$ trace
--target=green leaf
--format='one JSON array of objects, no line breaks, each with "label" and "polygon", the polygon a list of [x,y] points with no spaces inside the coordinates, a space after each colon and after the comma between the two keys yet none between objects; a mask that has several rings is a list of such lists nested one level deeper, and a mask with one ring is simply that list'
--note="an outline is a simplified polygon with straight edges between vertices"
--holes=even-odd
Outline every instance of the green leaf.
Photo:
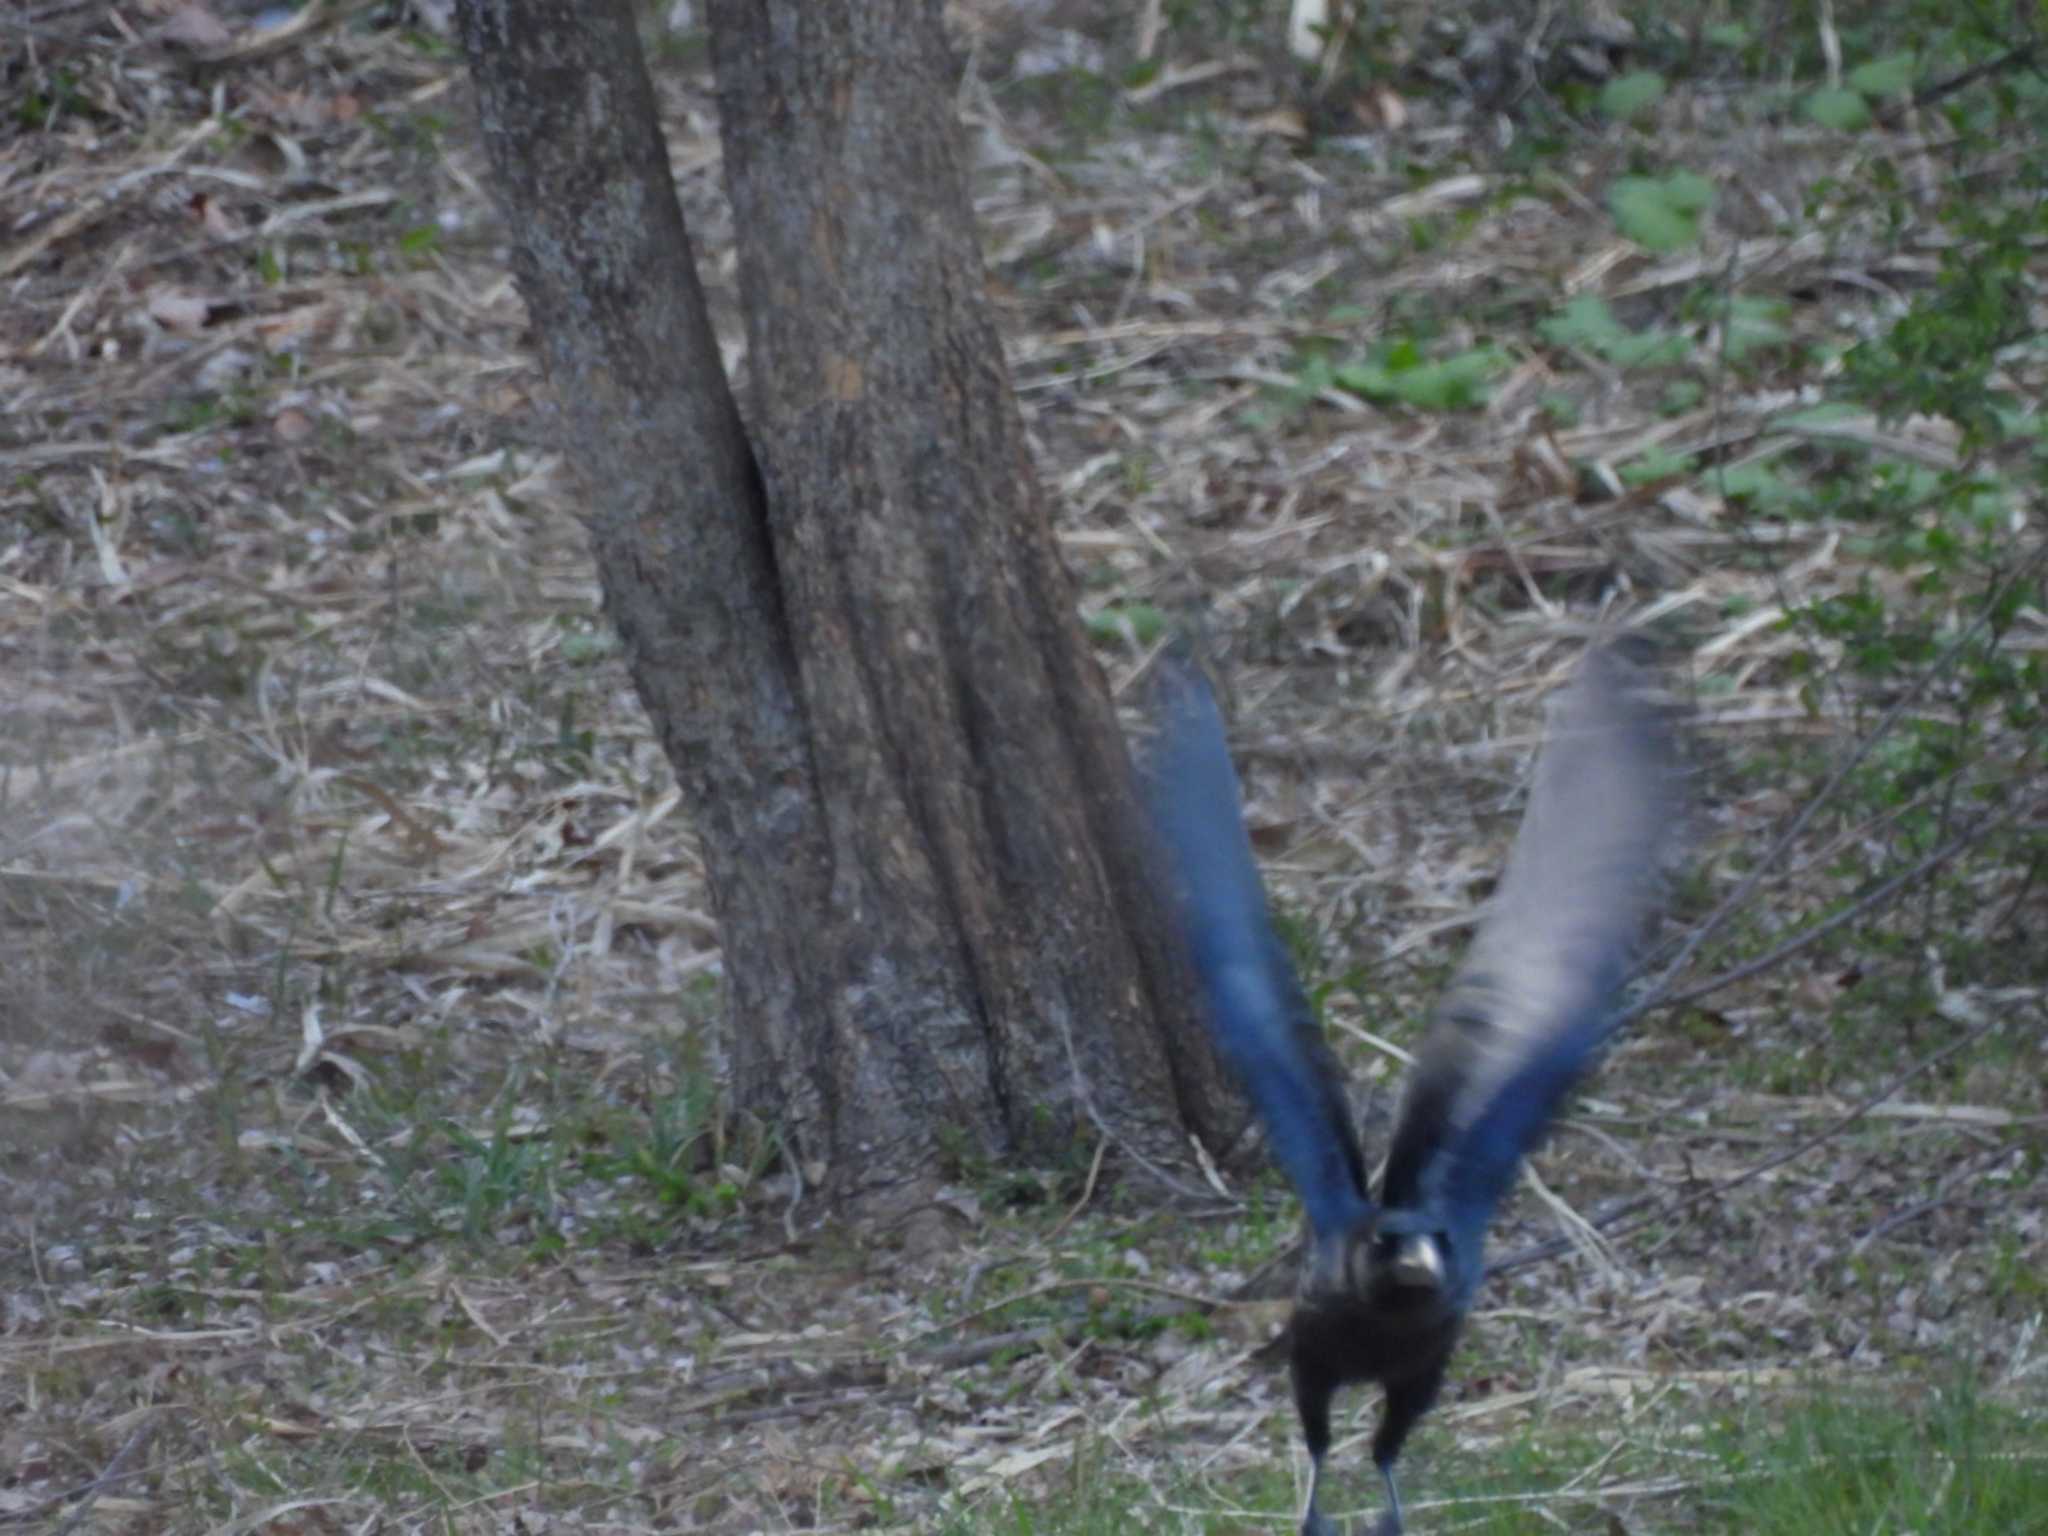
[{"label": "green leaf", "polygon": [[1295,389],[1304,396],[1312,396],[1331,386],[1333,382],[1331,365],[1327,357],[1321,352],[1316,352],[1304,357],[1296,371]]},{"label": "green leaf", "polygon": [[1791,340],[1791,331],[1786,323],[1790,308],[1784,301],[1738,296],[1729,305],[1724,344],[1725,353],[1730,360],[1739,360],[1758,349],[1782,345]]},{"label": "green leaf", "polygon": [[2048,414],[2034,412],[2018,406],[2010,406],[1994,410],[1993,414],[2004,440],[2027,438],[2048,440]]},{"label": "green leaf", "polygon": [[1507,368],[1510,358],[1499,348],[1483,345],[1435,362],[1424,358],[1411,340],[1391,344],[1380,356],[1340,367],[1335,372],[1336,385],[1366,398],[1384,402],[1398,402],[1420,410],[1445,411],[1475,407],[1486,403],[1488,382]]},{"label": "green leaf", "polygon": [[561,645],[561,657],[570,664],[589,664],[616,654],[619,647],[616,638],[608,631],[574,631],[564,634]]},{"label": "green leaf", "polygon": [[1657,404],[1658,411],[1665,416],[1675,416],[1697,408],[1705,397],[1705,385],[1695,377],[1685,376],[1672,379],[1660,394]]},{"label": "green leaf", "polygon": [[1777,428],[1820,427],[1858,419],[1866,414],[1864,408],[1846,401],[1827,401],[1813,406],[1787,411],[1773,418],[1770,425]]},{"label": "green leaf", "polygon": [[1631,331],[1616,319],[1605,301],[1598,296],[1586,294],[1570,301],[1563,312],[1541,323],[1538,330],[1552,344],[1589,351],[1624,369],[1667,366],[1683,362],[1691,349],[1686,337],[1659,330]]},{"label": "green leaf", "polygon": [[1628,485],[1637,486],[1685,475],[1694,468],[1691,457],[1679,455],[1661,445],[1655,445],[1619,470],[1620,478]]},{"label": "green leaf", "polygon": [[1664,95],[1667,85],[1662,75],[1649,71],[1639,71],[1620,76],[1609,82],[1601,91],[1598,104],[1602,114],[1612,120],[1623,121],[1631,119],[1645,111]]},{"label": "green leaf", "polygon": [[1690,171],[1679,171],[1663,178],[1621,177],[1610,190],[1609,203],[1618,228],[1627,237],[1651,251],[1671,251],[1697,241],[1700,215],[1712,202],[1712,184]]},{"label": "green leaf", "polygon": [[1740,23],[1728,22],[1708,26],[1705,30],[1705,40],[1712,46],[1737,50],[1749,43],[1750,37],[1748,29]]},{"label": "green leaf", "polygon": [[1859,92],[1844,88],[1824,88],[1812,92],[1804,101],[1805,114],[1818,125],[1846,132],[1860,130],[1869,124],[1871,116],[1867,102]]},{"label": "green leaf", "polygon": [[1773,512],[1784,510],[1796,502],[1802,492],[1789,484],[1765,463],[1751,462],[1730,467],[1717,478],[1718,489],[1731,501],[1744,501],[1760,511]]},{"label": "green leaf", "polygon": [[1562,312],[1541,322],[1538,329],[1546,340],[1561,346],[1582,347],[1605,355],[1605,350],[1615,339],[1629,334],[1613,315],[1606,301],[1597,295],[1583,294],[1568,301]]},{"label": "green leaf", "polygon": [[1121,640],[1127,636],[1140,646],[1150,646],[1156,643],[1168,627],[1164,611],[1152,604],[1142,603],[1112,603],[1089,615],[1086,624],[1090,639],[1098,643]]},{"label": "green leaf", "polygon": [[1848,85],[1868,98],[1905,94],[1911,90],[1915,76],[1915,55],[1909,51],[1886,56],[1866,63],[1851,71],[1847,78]]}]

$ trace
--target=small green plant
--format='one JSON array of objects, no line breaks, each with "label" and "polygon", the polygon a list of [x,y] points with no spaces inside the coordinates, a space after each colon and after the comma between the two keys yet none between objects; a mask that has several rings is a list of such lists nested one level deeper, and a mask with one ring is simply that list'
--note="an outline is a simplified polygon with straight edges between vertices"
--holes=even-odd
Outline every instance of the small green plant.
[{"label": "small green plant", "polygon": [[202,432],[225,426],[241,428],[257,424],[262,418],[261,402],[256,395],[244,388],[232,388],[218,393],[200,393],[183,398],[167,412],[163,421],[164,430],[177,434]]},{"label": "small green plant", "polygon": [[1414,341],[1400,340],[1381,346],[1365,359],[1335,368],[1330,376],[1338,387],[1380,403],[1398,403],[1423,411],[1451,411],[1478,408],[1486,403],[1490,382],[1508,369],[1510,359],[1504,350],[1491,346],[1474,347],[1440,358],[1428,358]]},{"label": "small green plant", "polygon": [[1819,88],[1806,95],[1801,105],[1805,116],[1821,126],[1848,132],[1860,131],[1872,122],[1871,99],[1907,94],[1914,82],[1915,56],[1908,51],[1870,61],[1850,72],[1843,85]]},{"label": "small green plant", "polygon": [[1685,477],[1691,474],[1696,462],[1688,456],[1678,454],[1660,445],[1654,445],[1620,468],[1619,474],[1624,483],[1633,486],[1646,485]]},{"label": "small green plant", "polygon": [[33,132],[46,128],[54,121],[92,109],[78,89],[78,78],[71,69],[60,67],[50,71],[44,88],[26,90],[16,104],[15,117],[23,129]]},{"label": "small green plant", "polygon": [[595,1177],[624,1182],[645,1191],[661,1206],[692,1216],[718,1216],[730,1212],[738,1203],[739,1189],[733,1181],[719,1175],[705,1145],[712,1132],[717,1091],[715,1082],[703,1071],[685,1071],[673,1087],[649,1104],[645,1113],[616,1120],[608,1148],[587,1158],[586,1169]]},{"label": "small green plant", "polygon": [[542,1231],[552,1225],[558,1203],[557,1186],[559,1151],[551,1138],[534,1134],[514,1120],[508,1109],[500,1109],[487,1139],[449,1121],[441,1128],[456,1156],[438,1166],[435,1182],[445,1210],[453,1216],[461,1235],[472,1240],[486,1237],[507,1223],[527,1223]]},{"label": "small green plant", "polygon": [[1666,94],[1666,82],[1663,76],[1651,71],[1638,71],[1616,77],[1603,87],[1598,98],[1599,110],[1603,116],[1616,121],[1628,121],[1642,116]]},{"label": "small green plant", "polygon": [[1721,353],[1729,363],[1741,363],[1759,353],[1785,345],[1792,338],[1788,323],[1790,306],[1782,299],[1736,294],[1728,299],[1722,318],[1724,323]]},{"label": "small green plant", "polygon": [[1713,202],[1713,185],[1695,172],[1681,169],[1662,177],[1632,176],[1619,178],[1609,192],[1609,205],[1619,232],[1652,252],[1670,252],[1698,242],[1701,220]]},{"label": "small green plant", "polygon": [[609,658],[618,653],[619,645],[615,631],[610,625],[597,623],[592,616],[561,615],[557,621],[562,631],[561,654],[564,660],[576,665],[591,665]]},{"label": "small green plant", "polygon": [[1170,622],[1166,612],[1153,604],[1144,602],[1112,602],[1088,613],[1085,620],[1090,639],[1099,645],[1125,644],[1141,649],[1154,645],[1165,633]]},{"label": "small green plant", "polygon": [[441,232],[437,225],[428,223],[412,227],[402,233],[398,242],[400,252],[417,264],[422,264],[440,248]]},{"label": "small green plant", "polygon": [[1605,300],[1594,294],[1582,294],[1569,301],[1562,312],[1541,323],[1539,330],[1545,339],[1560,347],[1583,349],[1622,369],[1667,367],[1687,361],[1693,350],[1691,342],[1683,335],[1657,329],[1631,330],[1618,320]]}]

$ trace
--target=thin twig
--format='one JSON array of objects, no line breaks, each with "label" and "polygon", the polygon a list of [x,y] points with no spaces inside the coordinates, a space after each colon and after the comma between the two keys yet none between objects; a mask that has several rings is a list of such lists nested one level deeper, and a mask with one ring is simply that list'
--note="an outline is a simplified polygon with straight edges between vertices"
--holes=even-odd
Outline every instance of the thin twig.
[{"label": "thin twig", "polygon": [[1092,1200],[1110,1143],[1107,1136],[1099,1139],[1082,1192],[1073,1206],[1055,1226],[1048,1236],[1048,1241],[1056,1240],[1086,1208]]},{"label": "thin twig", "polygon": [[2032,67],[2035,49],[2029,46],[2012,49],[1999,57],[1962,70],[1923,89],[1916,89],[1906,101],[1876,114],[1878,125],[1889,128],[1899,121],[1910,111],[1929,106],[1990,76],[2013,68]]}]

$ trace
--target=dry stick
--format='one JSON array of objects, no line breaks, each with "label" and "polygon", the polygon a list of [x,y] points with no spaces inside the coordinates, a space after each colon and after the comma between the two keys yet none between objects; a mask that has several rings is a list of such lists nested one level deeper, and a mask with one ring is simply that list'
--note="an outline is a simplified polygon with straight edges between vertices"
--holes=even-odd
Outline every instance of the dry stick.
[{"label": "dry stick", "polygon": [[[1915,1062],[1824,1128],[1724,1181],[1699,1189],[1654,1211],[1634,1215],[1656,1199],[1651,1195],[1639,1196],[1593,1218],[1594,1224],[1617,1235],[1633,1230],[1655,1219],[1666,1218],[1723,1195],[1829,1142],[1903,1088],[1909,1082],[1977,1042],[2005,1021],[2002,1016],[1988,1018],[1968,1033]],[[1574,1245],[1569,1238],[1554,1238],[1507,1255],[1488,1266],[1488,1274],[1541,1262],[1570,1250]]]},{"label": "dry stick", "polygon": [[1056,1340],[1063,1343],[1080,1331],[1081,1323],[1063,1325],[1046,1324],[968,1341],[933,1352],[930,1358],[935,1370],[952,1370],[982,1363],[1007,1350],[1038,1348]]},{"label": "dry stick", "polygon": [[1109,1145],[1108,1137],[1100,1138],[1092,1160],[1084,1188],[1079,1198],[1068,1212],[1054,1227],[1048,1237],[1048,1242],[1058,1239],[1092,1200]]},{"label": "dry stick", "polygon": [[1999,57],[1965,69],[1923,89],[1913,91],[1906,101],[1877,114],[1877,122],[1883,127],[1891,127],[1903,118],[1907,112],[1928,106],[1989,76],[2011,69],[2032,66],[2035,50],[2030,45],[2011,49]]},{"label": "dry stick", "polygon": [[1699,948],[1747,902],[1767,875],[1773,871],[1814,816],[1890,732],[1907,710],[1918,702],[1937,678],[1945,674],[1964,649],[1989,622],[1989,614],[2010,590],[2048,564],[2048,539],[2043,540],[2025,562],[1990,595],[1979,613],[1920,674],[1790,822],[1749,875],[1687,939],[1659,977],[1615,1022],[1618,1029],[1660,1004],[1702,994],[1699,988],[1675,998],[1670,995],[1673,979]]}]

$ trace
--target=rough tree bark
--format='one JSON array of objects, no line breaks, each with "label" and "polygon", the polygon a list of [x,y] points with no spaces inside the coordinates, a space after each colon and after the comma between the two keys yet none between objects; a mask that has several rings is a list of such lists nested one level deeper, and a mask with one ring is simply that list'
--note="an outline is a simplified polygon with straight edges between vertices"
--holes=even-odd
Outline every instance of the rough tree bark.
[{"label": "rough tree bark", "polygon": [[841,1193],[916,1192],[958,1151],[1005,1158],[1070,1140],[1085,1120],[1109,1121],[1134,1150],[1172,1156],[1185,1126],[1212,1138],[1237,1126],[1183,996],[1144,871],[1125,750],[1100,671],[1086,648],[987,306],[937,5],[930,0],[712,0],[710,24],[749,347],[745,425],[720,366],[627,0],[464,0],[460,10],[496,190],[587,510],[607,606],[695,819],[724,948],[737,1100],[780,1124]]}]

